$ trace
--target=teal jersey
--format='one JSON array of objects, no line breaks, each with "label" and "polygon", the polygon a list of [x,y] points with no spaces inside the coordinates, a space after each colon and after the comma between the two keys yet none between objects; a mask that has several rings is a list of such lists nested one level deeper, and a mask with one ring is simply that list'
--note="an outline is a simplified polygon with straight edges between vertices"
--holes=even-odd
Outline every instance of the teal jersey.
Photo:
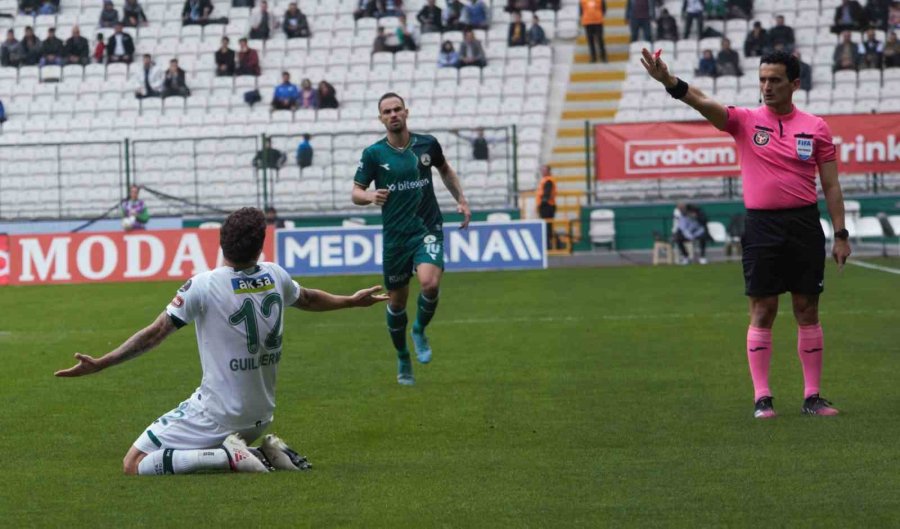
[{"label": "teal jersey", "polygon": [[411,133],[409,144],[401,150],[391,146],[385,138],[369,146],[363,151],[354,180],[355,184],[365,189],[374,181],[377,189],[388,189],[390,193],[382,211],[382,219],[385,245],[398,244],[413,236],[441,232],[443,221],[432,183],[432,167],[441,168],[446,162],[440,144],[434,136]]}]

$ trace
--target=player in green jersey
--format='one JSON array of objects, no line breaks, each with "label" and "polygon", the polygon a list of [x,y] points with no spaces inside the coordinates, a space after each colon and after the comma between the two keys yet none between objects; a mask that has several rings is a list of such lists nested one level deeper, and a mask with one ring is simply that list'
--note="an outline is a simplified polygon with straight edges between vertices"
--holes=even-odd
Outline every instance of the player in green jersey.
[{"label": "player in green jersey", "polygon": [[[445,159],[440,145],[434,136],[411,133],[406,124],[409,112],[402,97],[394,93],[387,93],[379,100],[379,118],[387,130],[387,136],[364,150],[355,176],[352,201],[359,206],[373,204],[382,207],[383,239],[383,272],[390,299],[387,309],[387,323],[390,335],[398,356],[398,384],[414,385],[410,355],[406,342],[406,329],[408,321],[406,313],[410,277],[414,271],[421,286],[416,319],[413,325],[412,334],[418,360],[424,364],[431,360],[432,351],[424,331],[437,309],[440,282],[444,268],[442,218],[432,184],[432,167],[437,169],[445,185],[458,204],[457,211],[465,216],[460,228],[467,228],[471,213],[455,171]],[[373,181],[376,189],[368,190]]]}]

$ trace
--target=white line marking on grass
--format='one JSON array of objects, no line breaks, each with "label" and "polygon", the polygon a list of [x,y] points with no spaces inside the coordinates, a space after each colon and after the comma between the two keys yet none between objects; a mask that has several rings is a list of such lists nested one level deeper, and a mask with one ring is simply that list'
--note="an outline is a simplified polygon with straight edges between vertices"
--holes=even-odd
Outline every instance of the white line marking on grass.
[{"label": "white line marking on grass", "polygon": [[894,274],[900,275],[900,269],[893,268],[874,264],[866,262],[853,260],[848,260],[847,263],[853,265],[865,268],[881,271]]}]

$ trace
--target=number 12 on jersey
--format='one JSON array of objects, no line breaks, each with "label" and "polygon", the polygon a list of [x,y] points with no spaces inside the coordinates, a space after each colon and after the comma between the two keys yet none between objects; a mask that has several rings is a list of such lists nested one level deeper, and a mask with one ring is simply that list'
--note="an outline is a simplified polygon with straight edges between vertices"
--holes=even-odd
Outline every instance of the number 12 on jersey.
[{"label": "number 12 on jersey", "polygon": [[[259,334],[255,308],[251,299],[245,299],[238,310],[229,316],[229,323],[233,326],[244,324],[246,333],[248,353],[257,354],[259,350]],[[283,307],[282,295],[275,293],[271,293],[264,297],[260,307],[263,318],[266,319],[272,316],[273,307],[277,305],[278,310],[274,326],[265,338],[264,345],[267,350],[272,350],[280,348],[282,344],[282,337],[281,322]]]}]

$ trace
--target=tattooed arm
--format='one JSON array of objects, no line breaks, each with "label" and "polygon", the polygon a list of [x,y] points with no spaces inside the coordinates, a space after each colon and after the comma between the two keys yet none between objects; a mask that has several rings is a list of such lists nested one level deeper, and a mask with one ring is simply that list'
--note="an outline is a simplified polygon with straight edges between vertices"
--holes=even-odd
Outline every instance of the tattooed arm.
[{"label": "tattooed arm", "polygon": [[65,377],[73,377],[91,374],[134,358],[155,347],[161,343],[177,329],[167,313],[163,311],[152,324],[137,332],[116,349],[99,358],[95,358],[79,353],[74,354],[79,363],[68,369],[57,371],[54,376]]}]

